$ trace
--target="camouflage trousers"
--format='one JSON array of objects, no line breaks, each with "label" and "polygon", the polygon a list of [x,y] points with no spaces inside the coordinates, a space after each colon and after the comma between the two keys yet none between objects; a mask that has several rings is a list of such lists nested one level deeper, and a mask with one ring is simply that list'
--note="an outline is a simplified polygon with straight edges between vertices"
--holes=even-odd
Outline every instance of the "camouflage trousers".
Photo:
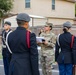
[{"label": "camouflage trousers", "polygon": [[54,55],[50,55],[52,56],[41,56],[41,61],[40,59],[41,62],[43,75],[52,75],[52,71],[51,67],[53,62],[54,62]]}]

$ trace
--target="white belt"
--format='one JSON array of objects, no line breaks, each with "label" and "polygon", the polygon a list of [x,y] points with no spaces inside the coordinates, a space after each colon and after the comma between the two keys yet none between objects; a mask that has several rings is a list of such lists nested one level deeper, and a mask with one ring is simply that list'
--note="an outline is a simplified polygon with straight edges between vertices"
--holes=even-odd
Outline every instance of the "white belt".
[{"label": "white belt", "polygon": [[6,45],[2,45],[3,48],[6,48]]}]

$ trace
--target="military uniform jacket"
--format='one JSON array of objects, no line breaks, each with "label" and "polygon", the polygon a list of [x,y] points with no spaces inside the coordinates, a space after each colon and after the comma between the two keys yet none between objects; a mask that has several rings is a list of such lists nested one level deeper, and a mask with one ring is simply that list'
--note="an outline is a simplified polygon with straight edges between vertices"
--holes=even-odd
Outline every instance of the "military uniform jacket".
[{"label": "military uniform jacket", "polygon": [[76,65],[76,35],[74,38],[73,48],[72,48],[73,60],[73,64]]},{"label": "military uniform jacket", "polygon": [[71,49],[71,46],[72,36],[70,32],[66,32],[68,33],[64,33],[59,36],[59,42],[60,46],[59,47],[58,42],[56,42],[55,51],[55,61],[59,62],[57,63],[62,63],[66,64],[69,63],[73,63],[73,53],[72,53],[74,49]]},{"label": "military uniform jacket", "polygon": [[51,33],[41,33],[41,35],[39,36],[43,37],[44,37],[44,38],[47,42],[48,44],[47,45],[41,44],[42,49],[41,50],[43,55],[47,55],[45,54],[50,55],[54,55],[54,49],[56,41],[56,35],[54,33],[50,32]]},{"label": "military uniform jacket", "polygon": [[9,75],[39,75],[38,60],[38,53],[36,41],[36,37],[34,33],[30,33],[30,48],[27,47],[26,38],[26,34],[27,30],[26,29],[22,27],[18,27],[17,29],[8,36],[8,43],[10,48],[12,52],[12,57],[10,65],[10,68]]},{"label": "military uniform jacket", "polygon": [[2,34],[2,54],[5,58],[6,57],[10,55],[10,53],[5,43],[6,42],[6,38],[7,34],[11,31],[11,29],[7,32],[4,30],[3,29],[1,36]]}]

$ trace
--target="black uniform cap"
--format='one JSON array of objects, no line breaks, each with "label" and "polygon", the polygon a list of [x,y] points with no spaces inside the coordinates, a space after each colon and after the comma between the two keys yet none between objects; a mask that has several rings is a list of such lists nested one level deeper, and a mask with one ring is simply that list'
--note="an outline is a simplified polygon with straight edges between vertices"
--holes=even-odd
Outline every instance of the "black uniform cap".
[{"label": "black uniform cap", "polygon": [[7,21],[3,24],[6,24],[10,26],[11,26],[11,22]]}]

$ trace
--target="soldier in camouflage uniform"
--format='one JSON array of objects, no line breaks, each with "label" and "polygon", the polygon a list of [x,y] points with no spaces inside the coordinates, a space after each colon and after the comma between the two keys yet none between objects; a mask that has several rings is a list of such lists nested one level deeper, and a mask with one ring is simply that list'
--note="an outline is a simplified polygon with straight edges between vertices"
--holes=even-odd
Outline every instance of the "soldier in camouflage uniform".
[{"label": "soldier in camouflage uniform", "polygon": [[44,32],[42,33],[41,33],[40,37],[44,37],[44,40],[42,40],[42,44],[40,44],[41,46],[41,59],[42,69],[43,75],[52,75],[52,74],[51,70],[52,72],[51,66],[54,61],[54,49],[56,41],[56,35],[53,33],[52,33],[51,29],[52,31],[52,23],[47,23],[44,28]]}]

